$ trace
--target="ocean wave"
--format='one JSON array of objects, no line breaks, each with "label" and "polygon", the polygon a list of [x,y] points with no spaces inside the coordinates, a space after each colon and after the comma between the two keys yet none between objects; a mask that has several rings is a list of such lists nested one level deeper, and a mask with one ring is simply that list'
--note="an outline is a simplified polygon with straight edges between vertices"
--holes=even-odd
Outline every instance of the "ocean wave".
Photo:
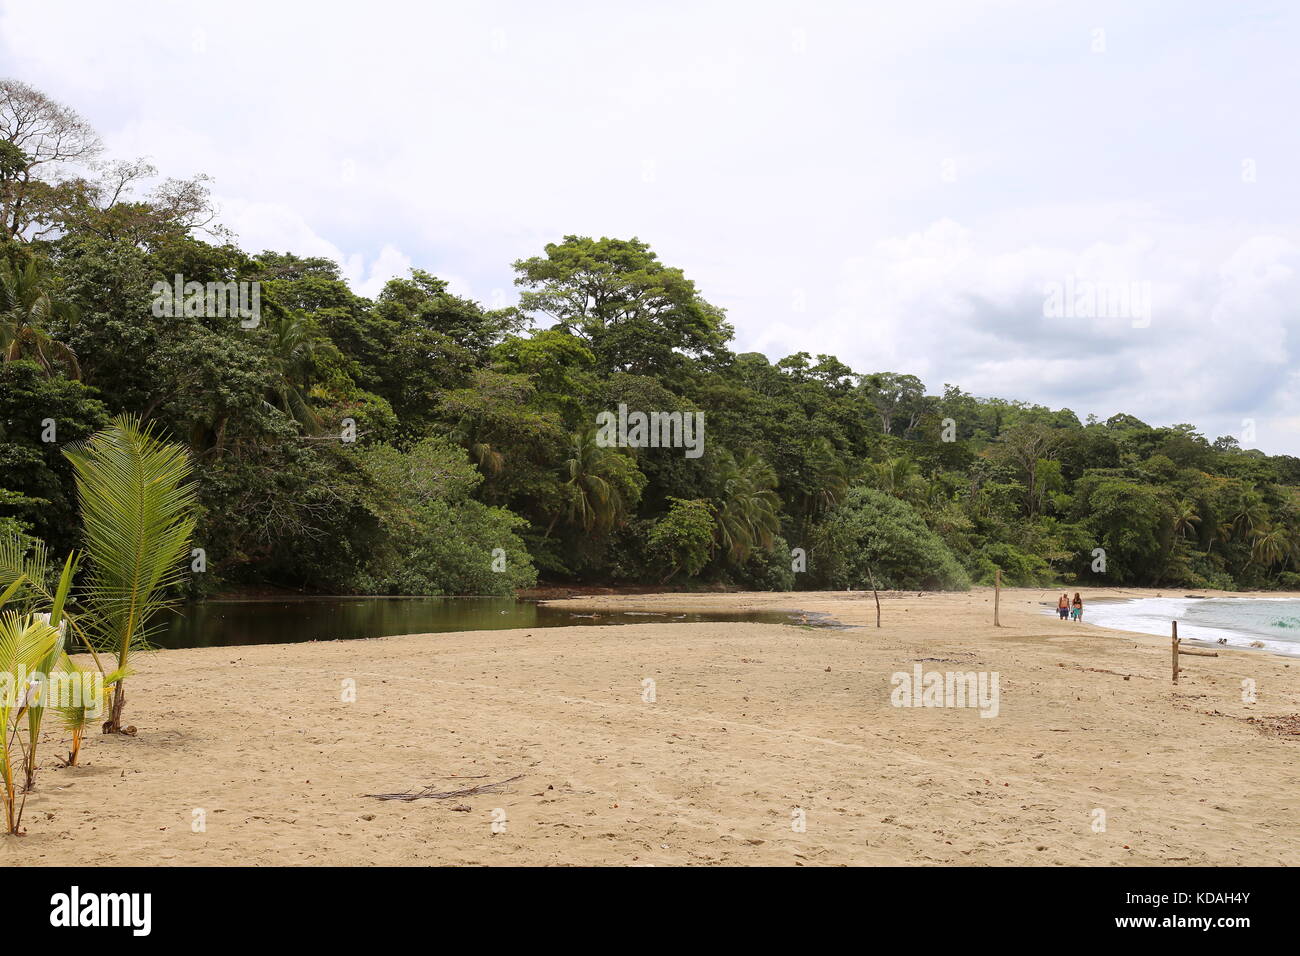
[{"label": "ocean wave", "polygon": [[[1098,601],[1090,603],[1084,620],[1101,627],[1166,636],[1171,633],[1171,622],[1177,621],[1179,636],[1185,639],[1245,648],[1262,648],[1270,652],[1300,657],[1300,600],[1284,599],[1290,606],[1278,607],[1275,599],[1241,598],[1154,598],[1136,598],[1119,601]],[[1045,613],[1055,616],[1055,608],[1047,608]]]}]

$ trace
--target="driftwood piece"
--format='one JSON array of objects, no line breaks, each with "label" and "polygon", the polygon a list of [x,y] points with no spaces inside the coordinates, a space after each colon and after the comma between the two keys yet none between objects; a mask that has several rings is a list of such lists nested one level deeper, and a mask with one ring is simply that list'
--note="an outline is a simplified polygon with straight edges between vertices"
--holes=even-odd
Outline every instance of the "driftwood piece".
[{"label": "driftwood piece", "polygon": [[520,774],[499,782],[451,791],[441,792],[435,791],[432,785],[416,792],[409,791],[402,793],[374,794],[366,794],[365,796],[383,800],[395,800],[408,802],[420,799],[446,799],[466,797],[490,793],[499,793],[501,788],[510,783],[523,779],[524,775]]},{"label": "driftwood piece", "polygon": [[1180,655],[1208,657],[1219,657],[1218,652],[1181,647],[1181,641],[1178,636],[1177,621],[1172,621],[1171,636],[1172,662],[1172,682],[1178,685],[1181,669],[1179,662]]}]

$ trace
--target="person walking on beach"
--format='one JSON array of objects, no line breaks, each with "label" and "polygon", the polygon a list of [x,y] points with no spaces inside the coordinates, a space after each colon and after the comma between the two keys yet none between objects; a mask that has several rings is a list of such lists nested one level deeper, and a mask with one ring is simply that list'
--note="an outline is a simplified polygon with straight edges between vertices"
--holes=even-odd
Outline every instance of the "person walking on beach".
[{"label": "person walking on beach", "polygon": [[1071,617],[1073,621],[1081,621],[1083,612],[1083,602],[1079,592],[1076,592],[1073,601],[1073,608],[1071,612]]},{"label": "person walking on beach", "polygon": [[1059,619],[1063,620],[1067,619],[1070,609],[1068,592],[1062,594],[1058,601],[1058,613]]}]

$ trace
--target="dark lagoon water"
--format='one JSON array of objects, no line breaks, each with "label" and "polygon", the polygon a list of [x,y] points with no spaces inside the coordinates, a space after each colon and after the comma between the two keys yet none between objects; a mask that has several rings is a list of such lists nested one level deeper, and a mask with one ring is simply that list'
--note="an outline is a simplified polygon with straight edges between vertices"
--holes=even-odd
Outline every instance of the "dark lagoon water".
[{"label": "dark lagoon water", "polygon": [[[450,598],[314,597],[196,602],[183,606],[153,641],[158,647],[173,648],[291,643],[321,640],[343,640],[405,634],[536,627],[681,622],[741,622],[787,624],[803,622],[803,611],[771,611],[732,613],[597,612],[556,608],[505,598],[458,597]],[[837,626],[828,617],[809,613],[806,622],[814,626]]]}]

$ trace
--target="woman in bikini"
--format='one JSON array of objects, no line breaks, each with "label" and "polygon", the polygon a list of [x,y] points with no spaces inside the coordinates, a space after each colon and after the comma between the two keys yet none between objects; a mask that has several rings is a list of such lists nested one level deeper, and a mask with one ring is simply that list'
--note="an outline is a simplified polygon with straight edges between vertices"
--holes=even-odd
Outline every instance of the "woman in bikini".
[{"label": "woman in bikini", "polygon": [[1083,612],[1083,602],[1079,592],[1076,592],[1073,601],[1073,606],[1071,614],[1072,621],[1081,621]]}]

